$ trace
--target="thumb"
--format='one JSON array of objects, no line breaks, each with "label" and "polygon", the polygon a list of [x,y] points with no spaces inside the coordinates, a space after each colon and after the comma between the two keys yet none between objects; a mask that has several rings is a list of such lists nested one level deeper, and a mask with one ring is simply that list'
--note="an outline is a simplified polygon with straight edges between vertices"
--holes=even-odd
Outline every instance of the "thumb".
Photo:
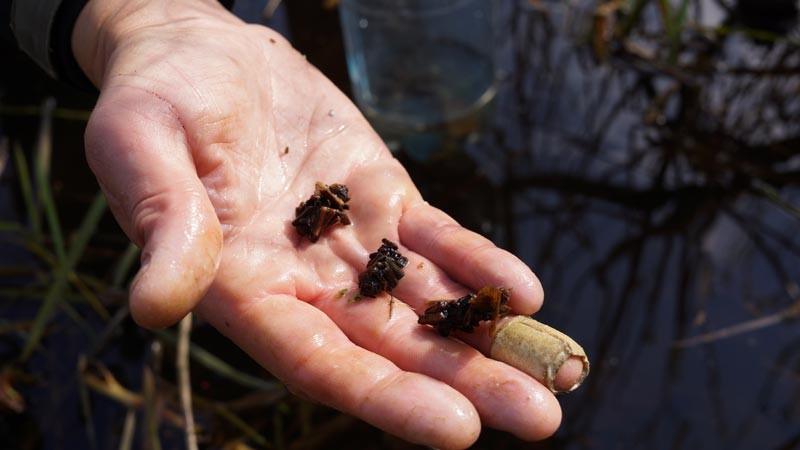
[{"label": "thumb", "polygon": [[206,291],[215,277],[222,250],[222,233],[220,224],[204,186],[198,177],[181,120],[173,107],[157,94],[142,90],[122,87],[107,89],[102,93],[87,125],[85,140],[87,160],[109,202],[110,208],[123,230],[142,250],[141,267],[131,286],[130,306],[133,319],[143,327],[153,328],[169,326],[191,311]]}]

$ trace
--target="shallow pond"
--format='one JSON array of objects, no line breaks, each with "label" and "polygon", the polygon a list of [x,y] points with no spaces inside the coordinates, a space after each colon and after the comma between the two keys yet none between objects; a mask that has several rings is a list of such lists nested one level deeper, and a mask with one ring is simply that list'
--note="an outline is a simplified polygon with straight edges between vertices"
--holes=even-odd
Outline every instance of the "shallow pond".
[{"label": "shallow pond", "polygon": [[[469,138],[465,155],[445,152],[411,168],[433,199],[528,262],[541,277],[547,302],[538,317],[564,330],[584,344],[594,364],[586,386],[563,399],[565,418],[556,448],[717,448],[721,449],[796,448],[800,443],[800,365],[798,316],[800,271],[799,213],[800,143],[800,47],[784,40],[755,42],[740,32],[723,35],[688,31],[673,55],[663,36],[646,28],[658,18],[643,20],[626,39],[598,36],[599,10],[579,3],[534,2],[510,6],[504,62],[508,77],[500,83],[489,125]],[[719,32],[728,18],[707,1],[705,10],[694,11]],[[462,167],[456,176],[440,176],[445,167]]]}]

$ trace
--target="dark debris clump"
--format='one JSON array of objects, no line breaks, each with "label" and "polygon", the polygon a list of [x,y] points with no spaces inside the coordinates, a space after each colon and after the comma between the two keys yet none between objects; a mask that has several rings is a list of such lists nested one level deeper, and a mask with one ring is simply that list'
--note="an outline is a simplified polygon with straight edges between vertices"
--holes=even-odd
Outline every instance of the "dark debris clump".
[{"label": "dark debris clump", "polygon": [[404,272],[403,268],[407,265],[408,259],[400,254],[398,250],[398,246],[390,240],[383,238],[381,247],[377,251],[370,254],[370,258],[365,271],[360,274],[358,279],[359,285],[360,295],[374,298],[382,291],[390,292],[396,287],[400,279],[404,276]]},{"label": "dark debris clump", "polygon": [[296,216],[292,224],[300,235],[306,237],[312,242],[317,242],[321,234],[328,228],[338,223],[348,226],[351,222],[346,212],[350,207],[346,204],[350,199],[348,189],[344,184],[333,184],[329,186],[318,181],[315,186],[315,192],[309,199],[301,203],[295,210]]},{"label": "dark debris clump", "polygon": [[429,302],[427,309],[419,317],[418,324],[430,325],[437,329],[440,335],[447,336],[454,330],[458,330],[470,333],[477,327],[481,321],[492,321],[493,325],[496,320],[509,314],[511,309],[507,304],[509,299],[510,291],[502,288],[488,286],[483,288],[476,294],[470,294],[454,300],[445,300]]}]

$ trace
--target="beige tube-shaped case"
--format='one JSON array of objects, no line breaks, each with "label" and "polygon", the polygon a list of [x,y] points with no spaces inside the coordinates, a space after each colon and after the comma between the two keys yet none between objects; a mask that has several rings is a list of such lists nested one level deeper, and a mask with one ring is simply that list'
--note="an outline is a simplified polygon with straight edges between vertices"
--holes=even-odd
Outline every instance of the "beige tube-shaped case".
[{"label": "beige tube-shaped case", "polygon": [[[590,365],[584,349],[580,345],[567,335],[551,327],[525,316],[517,316],[502,322],[495,331],[490,352],[492,358],[510,365],[530,375],[543,383],[554,393],[563,393],[573,391],[581,384],[588,374]],[[583,370],[577,382],[567,389],[560,390],[555,386],[556,375],[561,367],[572,356],[578,357],[583,362]]]}]

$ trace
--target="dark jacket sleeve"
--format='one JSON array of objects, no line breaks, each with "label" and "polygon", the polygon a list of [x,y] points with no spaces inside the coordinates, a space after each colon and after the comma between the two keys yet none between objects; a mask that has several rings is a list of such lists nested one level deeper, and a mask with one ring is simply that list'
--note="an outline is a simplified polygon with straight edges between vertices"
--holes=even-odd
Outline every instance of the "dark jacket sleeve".
[{"label": "dark jacket sleeve", "polygon": [[[27,54],[46,72],[52,77],[66,82],[82,90],[92,92],[96,90],[75,61],[71,45],[71,37],[73,28],[78,16],[88,0],[2,0],[2,11],[9,14],[8,22],[19,47]],[[221,1],[228,9],[233,5],[233,0]]]},{"label": "dark jacket sleeve", "polygon": [[10,15],[10,25],[20,48],[27,54],[43,69],[51,76],[58,77],[51,59],[52,31],[57,13],[62,2],[61,0],[13,0]]},{"label": "dark jacket sleeve", "polygon": [[66,82],[84,91],[96,91],[80,68],[74,58],[71,45],[71,35],[75,21],[88,0],[12,0],[10,12],[10,26],[18,46],[40,67],[52,77]]}]

